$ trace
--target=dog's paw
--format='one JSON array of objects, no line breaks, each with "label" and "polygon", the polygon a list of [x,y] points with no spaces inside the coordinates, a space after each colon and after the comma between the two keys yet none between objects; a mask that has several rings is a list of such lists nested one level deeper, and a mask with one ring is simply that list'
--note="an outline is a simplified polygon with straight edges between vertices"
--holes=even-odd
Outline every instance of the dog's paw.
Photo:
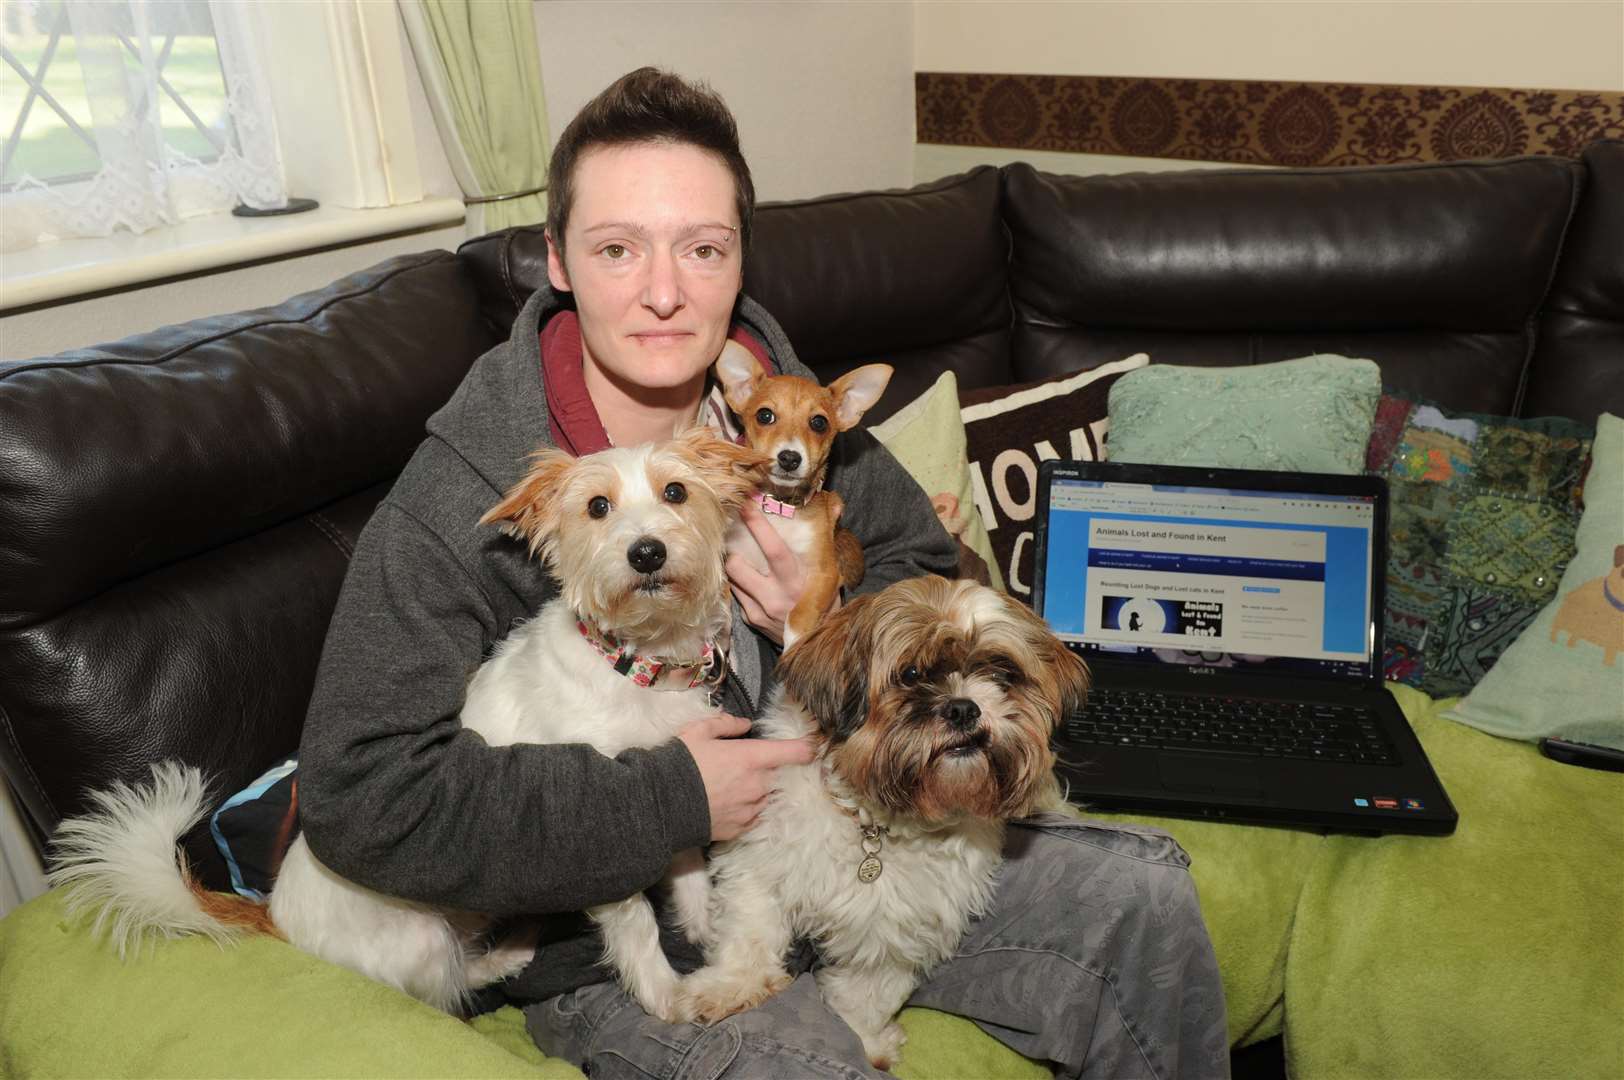
[{"label": "dog's paw", "polygon": [[681,922],[681,928],[688,941],[707,952],[713,948],[718,940],[709,910],[703,910]]},{"label": "dog's paw", "polygon": [[907,1042],[907,1037],[901,1026],[895,1022],[891,1022],[875,1034],[862,1036],[865,1051],[871,1064],[880,1071],[888,1071],[899,1061],[902,1047]]},{"label": "dog's paw", "polygon": [[620,986],[648,1015],[669,1023],[680,1023],[685,1020],[678,1007],[680,976],[668,966],[652,965],[648,968],[635,968],[620,972]]},{"label": "dog's paw", "polygon": [[684,1020],[707,1026],[759,1005],[790,985],[794,978],[782,969],[738,973],[716,968],[706,968],[685,977],[677,996],[677,1010]]},{"label": "dog's paw", "polygon": [[674,993],[665,999],[644,1004],[645,1012],[667,1024],[679,1024],[689,1022],[690,1019],[683,1004],[683,999],[681,993]]},{"label": "dog's paw", "polygon": [[639,987],[634,991],[622,985],[647,1015],[674,1024],[686,1022],[687,1018],[681,1007],[681,995],[677,986]]},{"label": "dog's paw", "polygon": [[537,930],[533,928],[499,941],[483,954],[465,961],[464,977],[470,989],[476,989],[505,980],[520,973],[534,959],[538,936]]}]

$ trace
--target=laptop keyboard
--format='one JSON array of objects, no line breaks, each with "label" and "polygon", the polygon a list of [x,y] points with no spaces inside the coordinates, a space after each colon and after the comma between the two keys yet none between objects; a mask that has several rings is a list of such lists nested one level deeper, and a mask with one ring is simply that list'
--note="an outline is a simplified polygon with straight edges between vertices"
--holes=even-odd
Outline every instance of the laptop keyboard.
[{"label": "laptop keyboard", "polygon": [[1084,712],[1067,718],[1066,731],[1074,741],[1087,744],[1128,746],[1386,765],[1398,764],[1392,747],[1371,713],[1360,707],[1216,697],[1199,697],[1147,691],[1097,688],[1090,692]]}]

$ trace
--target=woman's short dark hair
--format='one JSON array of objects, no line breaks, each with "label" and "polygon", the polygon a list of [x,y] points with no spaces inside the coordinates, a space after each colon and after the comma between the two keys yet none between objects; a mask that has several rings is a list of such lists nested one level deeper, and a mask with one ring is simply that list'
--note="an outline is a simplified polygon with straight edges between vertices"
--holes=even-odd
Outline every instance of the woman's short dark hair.
[{"label": "woman's short dark hair", "polygon": [[572,205],[574,169],[582,154],[595,147],[667,142],[691,145],[718,155],[734,177],[742,248],[748,250],[755,195],[749,168],[741,153],[735,120],[722,98],[703,83],[690,83],[677,76],[650,66],[625,74],[585,105],[568,125],[555,145],[549,166],[549,205],[547,227],[556,249],[563,252],[565,229]]}]

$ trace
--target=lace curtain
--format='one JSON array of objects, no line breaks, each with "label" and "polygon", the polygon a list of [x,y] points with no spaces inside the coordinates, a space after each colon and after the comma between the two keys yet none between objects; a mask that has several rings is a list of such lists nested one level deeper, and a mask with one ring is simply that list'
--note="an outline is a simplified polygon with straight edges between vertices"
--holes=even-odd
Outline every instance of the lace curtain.
[{"label": "lace curtain", "polygon": [[[88,178],[49,183],[25,174],[0,199],[0,251],[14,251],[55,239],[109,235],[122,228],[139,233],[191,217],[230,209],[239,202],[262,210],[287,205],[267,76],[254,42],[263,38],[257,27],[257,4],[228,0],[65,0],[66,32],[72,32],[93,123],[89,128],[99,159],[99,170]],[[212,36],[217,45],[224,105],[200,114],[165,78],[164,70],[177,36]],[[178,112],[207,143],[190,154],[165,133],[163,112],[167,100],[172,129]]]}]

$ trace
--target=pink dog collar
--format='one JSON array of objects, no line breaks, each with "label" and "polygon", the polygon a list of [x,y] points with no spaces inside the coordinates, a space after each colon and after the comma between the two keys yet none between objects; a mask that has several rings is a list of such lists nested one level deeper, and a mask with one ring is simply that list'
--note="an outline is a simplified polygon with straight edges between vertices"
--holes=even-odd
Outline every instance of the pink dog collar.
[{"label": "pink dog collar", "polygon": [[705,642],[698,660],[675,662],[646,657],[632,652],[595,626],[578,617],[577,626],[580,633],[613,667],[616,672],[631,679],[634,684],[648,689],[680,691],[692,689],[718,680],[723,666],[715,643]]},{"label": "pink dog collar", "polygon": [[751,492],[750,498],[759,505],[764,513],[790,518],[794,518],[796,511],[795,506],[759,491]]}]

